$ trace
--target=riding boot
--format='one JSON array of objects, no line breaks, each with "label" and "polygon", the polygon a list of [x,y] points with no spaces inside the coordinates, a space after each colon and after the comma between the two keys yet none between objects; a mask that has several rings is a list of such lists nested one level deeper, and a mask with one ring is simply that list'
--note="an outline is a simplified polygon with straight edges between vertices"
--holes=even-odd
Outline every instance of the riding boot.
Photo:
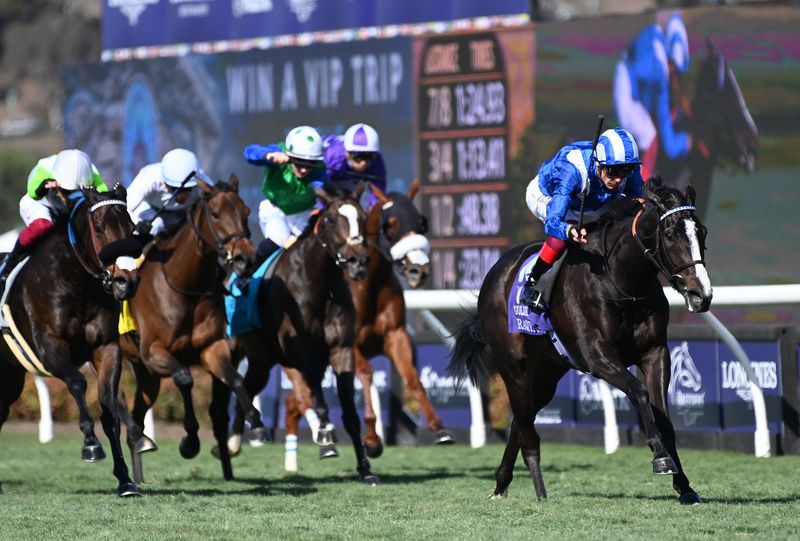
[{"label": "riding boot", "polygon": [[254,268],[258,268],[275,252],[280,249],[280,246],[271,239],[266,237],[257,247],[256,252],[256,260]]},{"label": "riding boot", "polygon": [[542,275],[552,267],[552,263],[547,263],[540,256],[536,261],[523,286],[520,297],[520,302],[527,305],[531,311],[538,312],[542,312],[544,308],[542,300],[542,292],[535,287]]},{"label": "riding boot", "polygon": [[4,292],[6,281],[12,269],[30,253],[29,247],[24,245],[18,240],[17,240],[11,252],[8,253],[0,265],[0,293]]}]

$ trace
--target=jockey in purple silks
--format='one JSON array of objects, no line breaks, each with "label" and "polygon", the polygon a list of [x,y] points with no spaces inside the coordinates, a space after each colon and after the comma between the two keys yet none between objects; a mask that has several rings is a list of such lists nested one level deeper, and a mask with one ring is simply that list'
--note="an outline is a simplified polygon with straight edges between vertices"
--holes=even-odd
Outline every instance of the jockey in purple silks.
[{"label": "jockey in purple silks", "polygon": [[[350,127],[343,136],[328,136],[323,140],[324,154],[324,160],[330,180],[335,184],[350,193],[361,180],[368,180],[383,191],[386,191],[386,168],[380,152],[380,143],[378,133],[367,124],[359,123]],[[368,210],[378,202],[377,198],[369,191],[365,191],[364,207]]]}]

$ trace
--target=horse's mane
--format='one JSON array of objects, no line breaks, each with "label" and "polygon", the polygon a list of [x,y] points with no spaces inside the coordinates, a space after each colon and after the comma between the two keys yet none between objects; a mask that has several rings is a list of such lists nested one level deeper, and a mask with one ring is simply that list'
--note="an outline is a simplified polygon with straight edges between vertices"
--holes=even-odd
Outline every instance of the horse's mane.
[{"label": "horse's mane", "polygon": [[602,225],[611,222],[617,222],[633,216],[642,208],[640,201],[634,198],[628,197],[624,197],[614,200],[605,206],[604,210],[598,219],[597,224]]}]

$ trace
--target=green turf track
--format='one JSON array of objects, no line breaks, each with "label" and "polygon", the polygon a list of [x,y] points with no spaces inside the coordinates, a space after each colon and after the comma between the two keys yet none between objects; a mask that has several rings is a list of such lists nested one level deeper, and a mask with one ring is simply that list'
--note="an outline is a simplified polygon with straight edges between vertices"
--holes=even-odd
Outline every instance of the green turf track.
[{"label": "green turf track", "polygon": [[342,457],[319,462],[313,445],[302,446],[300,456],[301,475],[283,472],[282,445],[248,448],[233,462],[237,481],[224,482],[206,441],[199,457],[189,462],[179,456],[175,441],[160,440],[160,451],[146,456],[145,496],[135,499],[117,499],[110,459],[92,465],[79,461],[80,439],[76,436],[59,436],[47,445],[38,444],[35,435],[9,429],[0,434],[0,477],[6,493],[0,496],[0,539],[111,539],[116,540],[317,539],[694,539],[699,538],[800,539],[800,456],[759,459],[742,454],[685,450],[682,456],[695,488],[708,502],[692,508],[679,505],[668,478],[651,475],[649,450],[628,447],[608,457],[599,448],[559,445],[543,445],[543,471],[550,499],[538,502],[520,460],[508,499],[498,501],[488,500],[502,448],[495,445],[476,450],[463,445],[440,448],[390,448],[372,466],[384,484],[374,488],[359,485],[355,478],[351,448],[342,446]]}]

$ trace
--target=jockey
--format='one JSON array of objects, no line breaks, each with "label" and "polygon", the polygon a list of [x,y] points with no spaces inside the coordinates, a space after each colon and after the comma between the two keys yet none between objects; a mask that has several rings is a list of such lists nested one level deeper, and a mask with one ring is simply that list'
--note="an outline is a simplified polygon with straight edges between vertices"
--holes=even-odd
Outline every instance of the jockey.
[{"label": "jockey", "polygon": [[[380,143],[378,134],[370,125],[359,123],[349,127],[343,136],[328,136],[323,140],[324,158],[330,180],[348,192],[352,192],[360,180],[368,180],[383,191],[386,192],[386,168],[380,152]],[[371,191],[367,191],[366,208],[368,210],[377,203],[377,199]]]},{"label": "jockey", "polygon": [[563,253],[569,240],[583,244],[587,242],[585,229],[578,230],[572,221],[578,222],[581,203],[581,194],[584,184],[588,182],[588,192],[585,196],[584,208],[589,216],[596,216],[601,208],[610,201],[621,196],[641,197],[643,183],[639,168],[640,163],[637,145],[630,133],[620,128],[604,130],[593,153],[590,141],[579,141],[568,144],[557,152],[555,156],[541,166],[536,177],[529,183],[526,193],[526,202],[532,213],[543,222],[546,240],[523,288],[520,300],[535,310],[541,310],[541,293],[533,288],[540,278]]},{"label": "jockey", "polygon": [[127,208],[136,227],[136,235],[143,239],[163,232],[167,234],[175,231],[184,223],[187,210],[199,199],[196,177],[213,184],[200,167],[197,156],[189,150],[177,148],[166,153],[160,162],[147,165],[142,168],[127,188]]},{"label": "jockey", "polygon": [[323,162],[322,139],[317,131],[309,126],[299,126],[289,131],[284,142],[265,146],[254,144],[248,145],[244,150],[243,155],[250,164],[265,167],[262,188],[265,199],[260,203],[258,218],[265,239],[258,247],[258,255],[262,261],[281,246],[288,246],[304,229],[316,204],[316,196],[312,188],[321,185],[327,179]]},{"label": "jockey", "polygon": [[671,94],[678,89],[682,77],[688,70],[690,63],[687,31],[679,13],[673,13],[669,18],[664,30],[654,23],[645,27],[623,53],[616,67],[614,85],[614,100],[618,122],[633,135],[641,151],[643,162],[643,177],[648,178],[652,175],[659,146],[663,148],[668,159],[675,160],[685,156],[693,146],[690,134],[675,129],[671,103]]},{"label": "jockey", "polygon": [[30,254],[33,246],[53,228],[53,216],[58,212],[51,201],[45,197],[51,188],[60,188],[66,190],[76,190],[82,187],[89,188],[93,187],[102,192],[107,192],[108,188],[88,156],[80,150],[69,149],[41,159],[28,175],[27,194],[22,197],[19,204],[21,217],[26,226],[19,235],[17,242],[0,267],[0,293],[2,291],[10,271],[22,260]]}]

